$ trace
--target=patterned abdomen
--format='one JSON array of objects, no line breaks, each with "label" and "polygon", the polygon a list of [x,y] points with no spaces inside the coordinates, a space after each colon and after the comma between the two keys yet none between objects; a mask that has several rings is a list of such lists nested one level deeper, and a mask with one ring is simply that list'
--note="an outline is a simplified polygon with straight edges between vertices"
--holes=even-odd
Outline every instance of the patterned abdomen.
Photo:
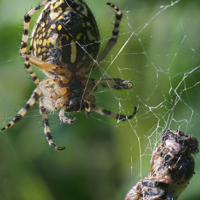
[{"label": "patterned abdomen", "polygon": [[[99,49],[99,33],[94,16],[93,15],[86,4],[83,1],[77,0],[72,1],[61,0],[59,1],[53,1],[47,4],[45,8],[42,12],[33,31],[32,35],[33,55],[43,61],[50,63],[55,64],[74,72],[82,68],[92,67],[93,59],[96,59]],[[75,3],[77,1],[80,3]]]}]

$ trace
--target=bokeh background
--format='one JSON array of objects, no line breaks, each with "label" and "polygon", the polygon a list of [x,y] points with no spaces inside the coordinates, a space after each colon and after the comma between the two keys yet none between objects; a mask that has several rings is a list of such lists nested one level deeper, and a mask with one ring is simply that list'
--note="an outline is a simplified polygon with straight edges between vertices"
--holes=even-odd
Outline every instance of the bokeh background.
[{"label": "bokeh background", "polygon": [[[138,180],[148,174],[150,158],[154,147],[158,144],[162,132],[165,128],[178,129],[200,139],[200,53],[200,15],[199,10],[200,0],[182,0],[178,1],[164,0],[117,0],[112,1],[123,11],[123,19],[121,24],[119,41],[107,58],[92,74],[93,78],[114,77],[124,78],[134,82],[133,90],[127,91],[119,91],[100,89],[96,92],[97,104],[115,112],[130,114],[134,105],[138,106],[138,112],[136,118],[124,123],[95,113],[90,118],[86,118],[84,112],[70,113],[70,117],[76,116],[76,122],[72,125],[61,124],[56,113],[50,113],[49,117],[54,139],[59,146],[66,146],[66,150],[61,152],[55,151],[49,147],[44,138],[41,118],[39,114],[38,103],[34,106],[20,122],[0,135],[0,200],[54,200],[58,199],[81,200],[123,200],[126,194]],[[23,0],[13,1],[0,0],[0,123],[2,127],[6,125],[29,98],[35,86],[25,69],[19,55],[19,49],[23,28],[23,15],[31,8],[41,2],[37,0],[27,1]],[[114,20],[114,11],[106,5],[106,0],[86,0],[95,16],[100,30],[102,49],[110,37]],[[180,200],[195,200],[200,199],[199,181],[200,175],[200,154],[195,157],[196,165],[195,174],[188,187],[181,196]],[[35,67],[36,72],[40,78],[44,78],[41,72]],[[33,16],[32,25],[36,20],[39,12]],[[102,77],[102,69],[107,70],[106,74]]]}]

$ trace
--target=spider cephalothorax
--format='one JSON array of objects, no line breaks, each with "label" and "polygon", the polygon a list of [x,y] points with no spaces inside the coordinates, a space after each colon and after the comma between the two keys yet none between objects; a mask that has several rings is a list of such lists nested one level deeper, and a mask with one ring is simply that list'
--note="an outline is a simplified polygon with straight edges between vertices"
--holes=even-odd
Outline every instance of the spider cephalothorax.
[{"label": "spider cephalothorax", "polygon": [[[80,111],[85,108],[86,116],[90,115],[91,110],[117,119],[123,121],[130,119],[136,114],[137,110],[135,106],[133,114],[129,116],[113,113],[94,104],[96,98],[90,93],[96,90],[98,86],[107,87],[117,89],[128,89],[132,88],[132,82],[127,81],[117,78],[97,79],[93,79],[86,77],[106,56],[118,40],[119,26],[122,17],[122,13],[115,4],[106,3],[115,9],[116,15],[112,36],[109,40],[103,51],[97,59],[100,45],[100,40],[98,28],[94,16],[84,1],[80,0],[46,0],[28,12],[24,17],[24,30],[20,50],[20,55],[25,61],[25,67],[28,71],[37,87],[33,92],[31,97],[23,108],[18,113],[9,124],[2,129],[6,129],[13,125],[23,117],[31,106],[39,99],[40,105],[40,110],[43,120],[46,139],[51,146],[60,151],[65,148],[56,146],[52,139],[46,110],[55,110],[60,109],[59,116],[62,122],[70,124],[76,120],[65,117],[64,112]],[[29,24],[33,14],[44,5],[45,6],[41,13],[33,30],[31,44],[27,52]],[[30,65],[30,63],[42,69],[47,78],[40,82]],[[40,94],[43,96],[39,98]]]}]

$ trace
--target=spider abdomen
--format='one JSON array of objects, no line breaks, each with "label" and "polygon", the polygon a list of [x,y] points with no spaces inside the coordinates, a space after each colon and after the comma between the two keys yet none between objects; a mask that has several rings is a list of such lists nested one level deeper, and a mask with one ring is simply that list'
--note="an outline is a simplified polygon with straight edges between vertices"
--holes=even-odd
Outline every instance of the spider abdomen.
[{"label": "spider abdomen", "polygon": [[33,55],[37,58],[41,60],[49,63],[58,65],[71,71],[75,72],[82,68],[90,67],[96,58],[99,50],[99,33],[97,25],[94,17],[88,7],[82,0],[78,4],[74,2],[62,0],[56,3],[53,1],[48,3],[45,9],[45,12],[43,11],[38,19],[38,22],[35,26],[33,31],[32,36]]}]

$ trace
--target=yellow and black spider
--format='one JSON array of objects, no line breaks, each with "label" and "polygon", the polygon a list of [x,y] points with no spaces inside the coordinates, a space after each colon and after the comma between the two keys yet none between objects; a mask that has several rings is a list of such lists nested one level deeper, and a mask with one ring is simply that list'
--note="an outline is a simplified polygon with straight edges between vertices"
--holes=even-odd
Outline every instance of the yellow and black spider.
[{"label": "yellow and black spider", "polygon": [[[91,110],[117,119],[123,121],[130,119],[136,114],[137,110],[135,106],[133,114],[129,116],[113,113],[94,104],[95,98],[90,92],[96,90],[98,86],[107,87],[117,89],[128,89],[132,88],[132,82],[126,81],[118,78],[96,79],[87,78],[86,75],[92,71],[106,56],[110,51],[117,41],[119,30],[119,25],[122,17],[122,13],[115,4],[106,3],[116,10],[116,15],[114,27],[112,32],[112,36],[109,40],[100,56],[96,58],[100,47],[100,38],[98,28],[94,16],[84,1],[80,0],[46,0],[28,12],[24,17],[24,30],[20,50],[20,55],[25,61],[25,67],[28,71],[37,87],[33,92],[30,98],[25,105],[12,120],[8,125],[0,130],[4,130],[10,127],[20,120],[26,113],[29,108],[39,99],[40,114],[42,115],[46,139],[50,146],[58,150],[62,150],[66,147],[58,147],[53,143],[46,110],[55,110],[60,109],[59,113],[59,117],[62,122],[70,124],[76,120],[65,117],[64,112],[78,111],[85,109],[88,118]],[[45,6],[41,13],[33,30],[31,44],[27,52],[29,26],[32,15],[43,6]],[[29,64],[33,64],[41,69],[47,78],[41,81],[37,77]],[[42,93],[42,98],[38,98]]]}]

